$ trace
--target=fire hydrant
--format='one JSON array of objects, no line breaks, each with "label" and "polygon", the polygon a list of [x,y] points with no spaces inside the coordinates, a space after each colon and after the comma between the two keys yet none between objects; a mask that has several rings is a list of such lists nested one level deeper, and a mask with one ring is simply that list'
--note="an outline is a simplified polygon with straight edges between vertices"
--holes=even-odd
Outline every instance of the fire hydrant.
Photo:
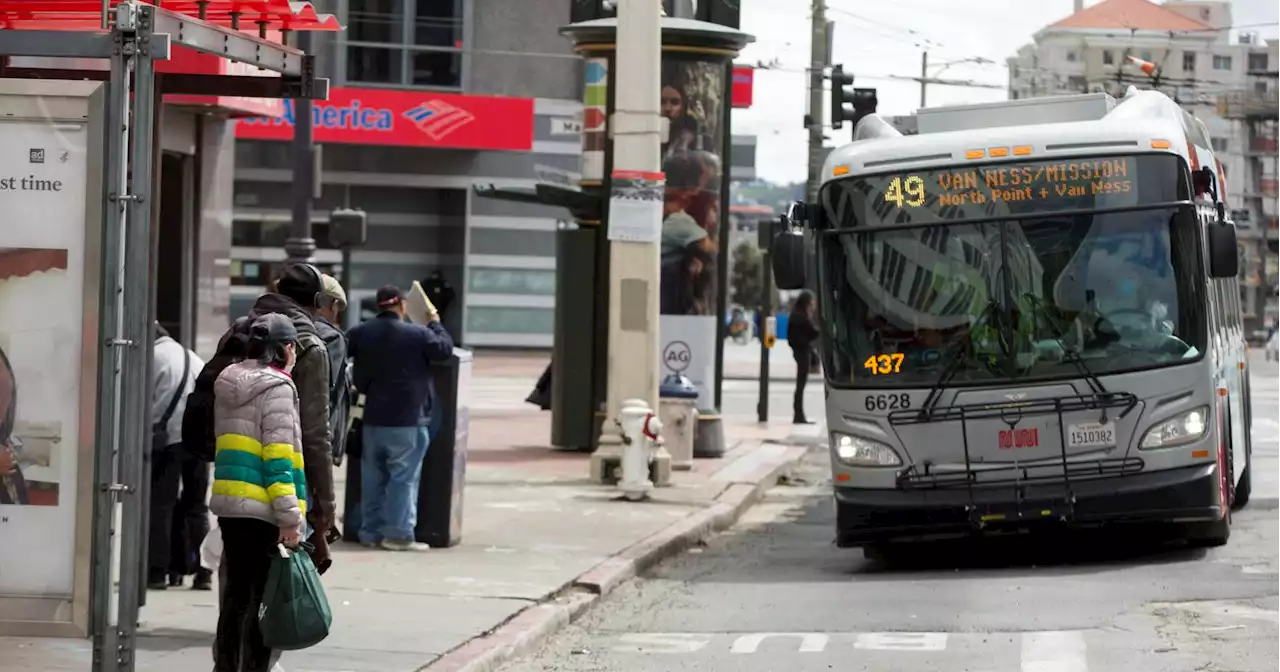
[{"label": "fire hydrant", "polygon": [[649,477],[650,465],[654,458],[655,445],[663,425],[644,400],[629,399],[622,402],[618,420],[622,432],[623,452],[621,462],[621,476],[619,486],[625,498],[634,501],[645,499],[654,485]]}]

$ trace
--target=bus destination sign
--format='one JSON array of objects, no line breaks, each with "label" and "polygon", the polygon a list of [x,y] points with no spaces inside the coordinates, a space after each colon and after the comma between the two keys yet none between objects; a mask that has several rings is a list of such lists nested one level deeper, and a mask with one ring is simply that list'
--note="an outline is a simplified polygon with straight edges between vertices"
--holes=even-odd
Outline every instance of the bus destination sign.
[{"label": "bus destination sign", "polygon": [[1076,199],[1092,199],[1102,196],[1132,194],[1135,190],[1136,167],[1133,157],[1105,157],[1078,160],[955,167],[885,176],[882,198],[885,203],[901,209],[955,207],[1004,203],[1029,205],[1038,201],[1070,202]]}]

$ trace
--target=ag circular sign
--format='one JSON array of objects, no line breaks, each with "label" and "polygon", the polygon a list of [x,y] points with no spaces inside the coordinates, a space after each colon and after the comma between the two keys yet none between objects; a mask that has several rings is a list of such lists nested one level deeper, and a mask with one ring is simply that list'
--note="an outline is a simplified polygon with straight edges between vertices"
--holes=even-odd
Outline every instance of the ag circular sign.
[{"label": "ag circular sign", "polygon": [[689,366],[691,362],[691,350],[687,343],[680,341],[671,341],[664,349],[662,357],[664,365],[670,370],[675,373],[683,373]]}]

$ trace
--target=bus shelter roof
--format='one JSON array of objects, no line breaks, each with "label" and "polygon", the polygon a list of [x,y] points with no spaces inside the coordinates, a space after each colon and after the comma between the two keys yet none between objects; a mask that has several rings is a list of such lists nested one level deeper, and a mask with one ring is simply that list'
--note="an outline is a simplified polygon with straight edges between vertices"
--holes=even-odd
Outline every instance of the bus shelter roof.
[{"label": "bus shelter roof", "polygon": [[[317,13],[311,2],[292,0],[142,0],[139,4],[149,4],[176,15],[184,15],[220,27],[240,30],[279,31],[336,31],[342,30],[335,15]],[[82,31],[95,32],[102,31],[104,0],[0,0],[0,30]],[[109,8],[130,0],[107,0]]]}]

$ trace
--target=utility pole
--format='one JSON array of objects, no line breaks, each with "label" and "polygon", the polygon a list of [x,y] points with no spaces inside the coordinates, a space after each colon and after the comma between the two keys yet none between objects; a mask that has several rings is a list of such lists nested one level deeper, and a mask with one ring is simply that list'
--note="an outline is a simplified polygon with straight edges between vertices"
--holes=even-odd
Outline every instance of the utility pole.
[{"label": "utility pole", "polygon": [[926,91],[928,76],[928,51],[923,51],[922,56],[920,78],[920,99],[919,108],[923,110],[926,106]]},{"label": "utility pole", "polygon": [[[642,400],[652,409],[658,408],[659,342],[659,305],[661,208],[655,207],[646,216],[653,217],[651,222],[638,221],[637,212],[610,207],[610,229],[624,217],[629,229],[642,224],[653,233],[652,240],[640,242],[610,238],[607,382],[607,411],[597,451],[591,456],[593,480],[608,481],[610,465],[621,463],[623,439],[618,421],[623,400]],[[613,173],[625,172],[660,173],[661,116],[659,112],[661,59],[661,3],[656,0],[619,0],[616,55],[616,104],[611,124],[614,137]]]},{"label": "utility pole", "polygon": [[[312,234],[312,201],[315,189],[315,158],[312,123],[312,101],[306,98],[294,99],[293,179],[292,192],[293,207],[290,233],[284,244],[288,262],[312,262],[317,247]],[[297,31],[297,47],[306,54],[312,49],[312,34],[308,31]]]},{"label": "utility pole", "polygon": [[825,16],[825,0],[813,0],[812,12],[811,59],[809,74],[809,113],[806,119],[809,131],[809,159],[806,194],[806,200],[811,203],[816,203],[823,162],[823,132],[824,128],[823,102],[824,72],[827,60],[825,55],[827,23]]}]

